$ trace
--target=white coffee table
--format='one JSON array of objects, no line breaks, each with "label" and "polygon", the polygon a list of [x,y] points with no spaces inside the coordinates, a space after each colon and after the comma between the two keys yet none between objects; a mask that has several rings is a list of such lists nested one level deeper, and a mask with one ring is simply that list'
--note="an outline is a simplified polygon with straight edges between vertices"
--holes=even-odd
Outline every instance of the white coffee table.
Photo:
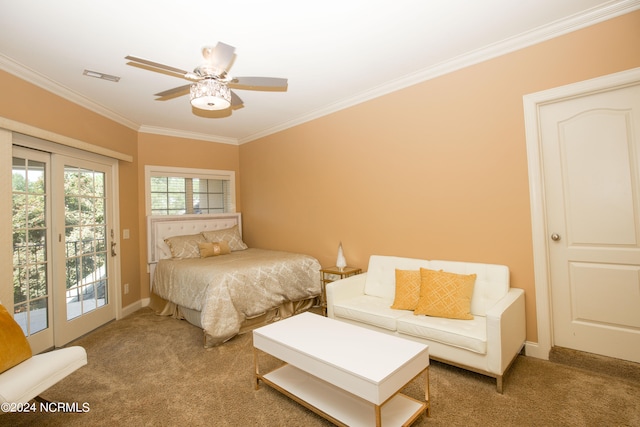
[{"label": "white coffee table", "polygon": [[[423,412],[430,413],[428,368],[429,362],[428,346],[409,340],[306,312],[253,330],[256,391],[259,387],[260,380],[337,425],[352,426],[388,426],[411,425]],[[420,373],[424,373],[425,389],[425,401],[418,401],[399,392]],[[261,374],[259,368],[259,350],[287,363],[269,373]]]}]

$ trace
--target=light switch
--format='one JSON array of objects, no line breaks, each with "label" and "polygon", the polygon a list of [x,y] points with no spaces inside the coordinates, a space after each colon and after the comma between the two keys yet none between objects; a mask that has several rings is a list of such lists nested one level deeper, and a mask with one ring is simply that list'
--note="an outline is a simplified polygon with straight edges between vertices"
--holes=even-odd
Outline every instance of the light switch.
[{"label": "light switch", "polygon": [[130,237],[130,233],[129,229],[123,229],[123,239],[129,239]]}]

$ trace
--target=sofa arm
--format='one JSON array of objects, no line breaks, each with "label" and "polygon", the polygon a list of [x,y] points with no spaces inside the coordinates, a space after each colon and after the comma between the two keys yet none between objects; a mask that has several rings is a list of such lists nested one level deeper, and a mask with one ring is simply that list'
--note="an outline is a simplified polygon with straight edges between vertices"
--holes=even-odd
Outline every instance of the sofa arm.
[{"label": "sofa arm", "polygon": [[488,310],[486,314],[487,330],[487,340],[488,370],[493,373],[502,375],[515,357],[521,350],[526,338],[526,324],[525,313],[524,290],[516,288],[510,288],[508,293]]},{"label": "sofa arm", "polygon": [[328,283],[326,286],[327,308],[327,316],[333,318],[333,308],[335,303],[341,301],[362,295],[364,294],[364,289],[367,273],[363,273],[357,275],[351,276],[347,278]]}]

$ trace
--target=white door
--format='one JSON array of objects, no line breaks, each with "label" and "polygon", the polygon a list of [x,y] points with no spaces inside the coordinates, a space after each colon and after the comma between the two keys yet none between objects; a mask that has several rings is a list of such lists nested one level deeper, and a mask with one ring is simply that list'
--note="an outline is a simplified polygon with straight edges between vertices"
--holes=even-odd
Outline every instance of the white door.
[{"label": "white door", "polygon": [[116,255],[115,238],[111,205],[113,199],[112,168],[104,164],[53,154],[52,159],[54,204],[53,209],[54,234],[53,239],[54,269],[54,333],[56,346],[61,346],[115,318],[115,271],[113,259]]},{"label": "white door", "polygon": [[640,83],[632,86],[570,99],[541,106],[539,112],[544,193],[548,247],[553,341],[555,345],[632,361],[640,363]]},{"label": "white door", "polygon": [[21,134],[11,133],[0,142],[4,151],[7,147],[11,157],[0,163],[1,174],[11,178],[11,200],[0,207],[1,220],[12,223],[12,238],[5,240],[11,250],[2,253],[12,254],[12,269],[1,270],[6,279],[0,285],[6,308],[13,306],[14,317],[25,333],[34,353],[39,353],[54,346],[61,346],[115,318],[119,301],[119,260],[116,246],[118,233],[117,216],[118,161],[114,159],[64,146]]},{"label": "white door", "polygon": [[38,353],[53,346],[52,282],[51,229],[51,215],[50,154],[15,146],[12,151],[12,211],[13,269],[13,306],[14,318],[23,330],[34,353]]}]

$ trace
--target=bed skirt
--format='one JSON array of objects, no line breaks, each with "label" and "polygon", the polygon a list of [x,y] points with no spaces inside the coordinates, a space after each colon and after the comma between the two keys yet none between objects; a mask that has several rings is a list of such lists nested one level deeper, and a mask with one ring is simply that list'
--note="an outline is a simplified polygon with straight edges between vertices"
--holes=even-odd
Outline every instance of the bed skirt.
[{"label": "bed skirt", "polygon": [[[240,328],[238,335],[251,331],[256,328],[306,311],[319,304],[318,296],[298,301],[288,301],[261,314],[245,319]],[[195,326],[202,329],[201,318],[201,312],[199,311],[180,306],[164,299],[151,292],[150,307],[157,315],[166,316],[170,316],[177,319],[184,320]],[[203,330],[203,339],[205,348],[212,347],[221,343],[215,341]]]}]

